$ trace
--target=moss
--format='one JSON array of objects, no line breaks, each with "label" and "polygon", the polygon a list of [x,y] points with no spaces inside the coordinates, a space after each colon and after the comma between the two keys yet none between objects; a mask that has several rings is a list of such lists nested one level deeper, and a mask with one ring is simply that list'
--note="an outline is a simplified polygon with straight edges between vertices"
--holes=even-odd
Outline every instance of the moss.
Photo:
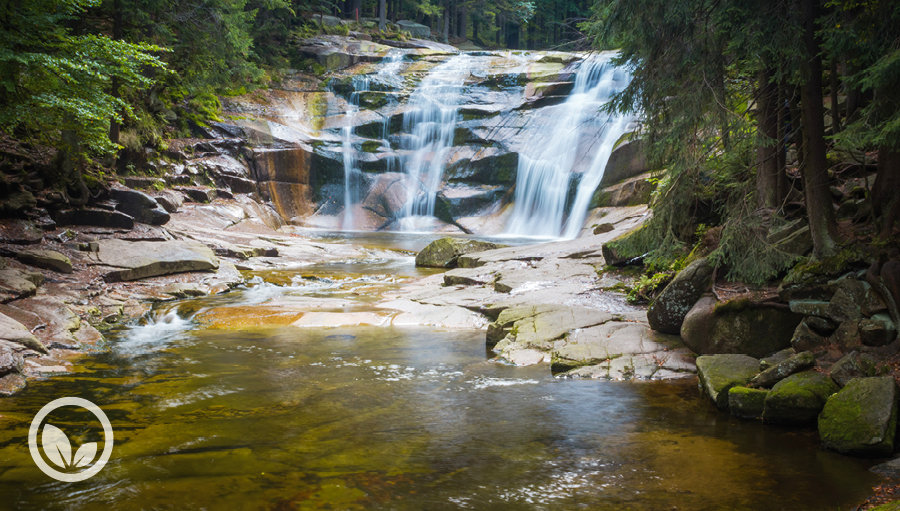
[{"label": "moss", "polygon": [[362,143],[361,148],[362,152],[374,153],[378,152],[381,147],[381,142],[373,140],[367,140]]},{"label": "moss", "polygon": [[808,284],[814,283],[824,277],[829,278],[837,276],[845,272],[853,266],[864,263],[865,258],[859,250],[854,247],[849,247],[842,250],[834,256],[819,260],[808,258],[793,267],[783,281],[783,286]]},{"label": "moss", "polygon": [[723,302],[719,302],[715,305],[714,310],[715,314],[721,314],[729,312],[741,312],[751,307],[754,303],[749,297],[739,297]]}]

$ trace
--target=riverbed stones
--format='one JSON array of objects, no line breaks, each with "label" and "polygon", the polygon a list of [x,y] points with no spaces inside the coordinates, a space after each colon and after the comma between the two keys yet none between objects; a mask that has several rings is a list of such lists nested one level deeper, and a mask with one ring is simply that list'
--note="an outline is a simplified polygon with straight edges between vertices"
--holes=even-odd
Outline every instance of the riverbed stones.
[{"label": "riverbed stones", "polygon": [[72,273],[73,269],[70,259],[64,255],[54,250],[36,249],[31,250],[26,250],[16,253],[16,258],[21,262],[28,265],[51,270],[62,273]]},{"label": "riverbed stones", "polygon": [[15,373],[11,373],[4,376],[0,377],[0,397],[6,397],[11,396],[23,390],[26,386],[26,379],[21,374]]},{"label": "riverbed stones", "polygon": [[24,368],[24,358],[19,352],[19,350],[14,348],[18,346],[6,341],[0,341],[0,377],[10,373],[21,373]]},{"label": "riverbed stones", "polygon": [[696,363],[700,388],[709,396],[719,409],[727,409],[729,401],[728,392],[732,387],[746,385],[759,371],[759,359],[741,354],[718,354],[697,357]]},{"label": "riverbed stones", "polygon": [[0,303],[6,303],[10,301],[34,295],[38,286],[43,283],[43,277],[40,273],[34,272],[28,272],[13,268],[0,269]]},{"label": "riverbed stones", "polygon": [[159,242],[145,241],[132,242],[115,239],[107,239],[99,242],[98,258],[102,264],[118,268],[105,274],[106,281],[121,281],[136,280],[155,276],[194,271],[210,271],[218,268],[219,262],[210,249],[204,245],[196,242],[176,240]]},{"label": "riverbed stones", "polygon": [[855,378],[875,376],[877,369],[877,361],[874,356],[868,353],[861,353],[857,351],[853,351],[845,355],[831,366],[830,377],[841,386],[845,386],[848,382]]},{"label": "riverbed stones", "polygon": [[493,347],[501,340],[510,335],[518,343],[533,347],[549,347],[548,343],[561,337],[571,330],[602,324],[613,319],[613,315],[605,311],[581,307],[570,307],[553,304],[513,306],[500,312],[496,321],[488,325],[487,342],[489,348]]},{"label": "riverbed stones", "polygon": [[806,425],[814,423],[826,400],[840,388],[829,376],[813,371],[806,371],[791,375],[777,383],[768,394],[766,398],[763,418],[765,422],[777,424],[800,425]]},{"label": "riverbed stones", "polygon": [[686,316],[681,328],[681,336],[685,344],[697,354],[732,353],[741,353],[757,357],[762,357],[789,346],[793,333],[802,318],[788,310],[772,305],[737,300],[720,303],[711,295],[704,295],[691,309]]},{"label": "riverbed stones", "polygon": [[852,380],[841,390],[828,399],[818,419],[818,428],[820,437],[825,447],[846,454],[874,456],[885,456],[893,453],[897,418],[897,389],[893,378],[889,376],[858,378]]},{"label": "riverbed stones", "polygon": [[47,353],[47,349],[24,325],[4,314],[0,313],[0,340],[7,341],[21,345],[41,353]]},{"label": "riverbed stones", "polygon": [[765,370],[753,378],[749,383],[749,387],[765,388],[769,388],[790,375],[810,368],[815,365],[815,358],[811,352],[806,351],[794,355]]},{"label": "riverbed stones", "polygon": [[728,409],[733,416],[744,419],[761,419],[764,411],[765,400],[769,392],[765,389],[751,388],[743,386],[734,386],[728,390]]},{"label": "riverbed stones", "polygon": [[446,237],[434,241],[428,245],[421,251],[417,255],[415,260],[416,266],[421,267],[451,268],[455,267],[460,256],[466,254],[486,251],[504,247],[503,245],[475,240]]},{"label": "riverbed stones", "polygon": [[672,334],[679,334],[685,317],[704,292],[709,289],[714,268],[704,257],[693,262],[680,272],[673,279],[650,305],[647,311],[647,319],[652,329],[665,333]]}]

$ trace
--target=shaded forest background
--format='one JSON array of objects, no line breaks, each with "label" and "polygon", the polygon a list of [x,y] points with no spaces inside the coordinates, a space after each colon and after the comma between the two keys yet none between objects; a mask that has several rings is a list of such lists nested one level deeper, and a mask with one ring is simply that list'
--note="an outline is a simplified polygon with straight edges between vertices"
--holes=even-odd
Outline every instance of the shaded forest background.
[{"label": "shaded forest background", "polygon": [[[37,178],[44,188],[59,188],[71,205],[81,205],[106,176],[127,165],[127,152],[165,146],[167,139],[190,136],[193,129],[218,116],[220,96],[241,94],[277,81],[290,69],[305,69],[293,50],[297,42],[320,33],[376,32],[385,39],[409,37],[390,22],[405,19],[429,25],[435,38],[489,48],[548,49],[620,49],[620,63],[634,69],[634,80],[610,107],[642,112],[642,134],[657,172],[653,220],[637,234],[620,242],[621,252],[642,258],[653,271],[671,275],[699,251],[711,254],[730,279],[759,284],[780,276],[804,261],[770,241],[772,231],[799,218],[808,220],[813,246],[812,261],[864,259],[894,254],[900,199],[900,4],[887,0],[792,0],[739,2],[731,0],[577,0],[351,0],[330,2],[279,0],[0,0],[0,129],[4,134],[0,165],[7,176],[0,194],[9,196]],[[325,14],[353,20],[353,24],[328,27],[322,21]],[[849,215],[839,209],[850,195],[862,200]],[[18,208],[4,205],[5,214],[17,214]]]}]

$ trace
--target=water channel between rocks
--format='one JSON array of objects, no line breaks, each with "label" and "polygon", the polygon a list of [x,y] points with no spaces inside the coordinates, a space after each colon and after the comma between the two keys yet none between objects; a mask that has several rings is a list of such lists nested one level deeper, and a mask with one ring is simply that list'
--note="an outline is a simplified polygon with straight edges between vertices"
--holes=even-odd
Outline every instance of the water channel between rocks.
[{"label": "water channel between rocks", "polygon": [[[353,261],[270,272],[247,272],[248,287],[221,296],[162,303],[147,322],[116,333],[109,351],[81,358],[70,373],[31,383],[25,391],[0,403],[0,508],[87,509],[535,509],[846,509],[864,498],[876,478],[865,469],[872,463],[821,450],[814,431],[775,428],[731,418],[700,397],[695,380],[634,383],[553,378],[547,366],[517,367],[492,362],[485,352],[484,332],[388,327],[299,328],[290,325],[306,311],[357,312],[370,310],[373,298],[419,275],[410,256],[399,253],[395,259]],[[110,418],[115,432],[115,451],[102,473],[82,483],[52,483],[32,463],[25,440],[32,417],[45,403],[62,396],[80,396],[99,404]],[[50,416],[78,444],[103,439],[99,424],[64,407]],[[420,248],[419,239],[374,239],[371,234],[348,242]]]}]

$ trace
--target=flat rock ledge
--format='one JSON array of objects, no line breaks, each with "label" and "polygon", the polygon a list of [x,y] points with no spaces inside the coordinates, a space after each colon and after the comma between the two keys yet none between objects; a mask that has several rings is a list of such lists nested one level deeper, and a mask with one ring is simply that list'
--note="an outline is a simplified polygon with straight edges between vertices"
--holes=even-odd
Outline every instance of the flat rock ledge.
[{"label": "flat rock ledge", "polygon": [[100,242],[97,256],[100,263],[117,269],[106,273],[104,277],[106,281],[127,281],[191,271],[210,271],[218,269],[220,263],[211,249],[198,242],[177,240],[169,241],[126,241],[119,239],[107,239]]}]

